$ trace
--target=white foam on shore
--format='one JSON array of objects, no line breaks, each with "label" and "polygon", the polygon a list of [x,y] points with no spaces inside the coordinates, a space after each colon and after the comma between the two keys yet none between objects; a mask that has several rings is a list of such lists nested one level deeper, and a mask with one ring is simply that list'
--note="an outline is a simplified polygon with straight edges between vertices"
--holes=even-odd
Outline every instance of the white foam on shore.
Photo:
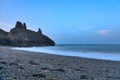
[{"label": "white foam on shore", "polygon": [[28,47],[24,48],[14,48],[12,49],[21,50],[29,51],[38,52],[42,52],[50,54],[62,55],[67,56],[74,56],[86,58],[98,59],[105,60],[119,61],[120,61],[120,53],[109,53],[95,52],[76,52],[66,51],[54,49],[51,49],[51,47]]}]

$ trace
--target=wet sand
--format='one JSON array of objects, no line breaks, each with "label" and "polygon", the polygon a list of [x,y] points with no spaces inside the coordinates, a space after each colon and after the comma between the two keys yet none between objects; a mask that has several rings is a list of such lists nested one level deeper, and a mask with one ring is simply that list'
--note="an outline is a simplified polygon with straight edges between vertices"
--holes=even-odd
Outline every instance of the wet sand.
[{"label": "wet sand", "polygon": [[77,57],[63,56],[55,55],[44,53],[31,52],[27,51],[13,50],[11,48],[5,47],[0,47],[0,80],[120,80],[120,62],[114,61],[99,60],[93,59],[89,59]]}]

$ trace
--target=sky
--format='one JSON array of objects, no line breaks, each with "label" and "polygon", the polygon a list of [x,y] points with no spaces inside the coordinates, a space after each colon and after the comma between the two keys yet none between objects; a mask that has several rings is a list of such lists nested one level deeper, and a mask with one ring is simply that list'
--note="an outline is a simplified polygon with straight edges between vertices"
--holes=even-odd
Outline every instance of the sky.
[{"label": "sky", "polygon": [[120,44],[120,0],[0,0],[0,28],[6,30],[4,31],[8,31],[15,26],[16,21],[19,21],[24,22],[27,24],[27,28],[36,31],[39,29],[37,28],[41,28],[43,33],[44,34],[48,36],[56,42],[56,44]]}]

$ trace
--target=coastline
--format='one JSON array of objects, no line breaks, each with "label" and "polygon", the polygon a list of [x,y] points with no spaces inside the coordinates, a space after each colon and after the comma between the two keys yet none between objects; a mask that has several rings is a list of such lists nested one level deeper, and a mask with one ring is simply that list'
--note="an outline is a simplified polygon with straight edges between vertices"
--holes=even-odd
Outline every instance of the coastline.
[{"label": "coastline", "polygon": [[0,47],[0,79],[3,80],[120,80],[120,62],[118,61],[99,60],[95,59],[90,59],[77,57],[65,56],[56,55],[44,53],[36,52],[25,51],[19,50],[14,50],[8,47]]}]

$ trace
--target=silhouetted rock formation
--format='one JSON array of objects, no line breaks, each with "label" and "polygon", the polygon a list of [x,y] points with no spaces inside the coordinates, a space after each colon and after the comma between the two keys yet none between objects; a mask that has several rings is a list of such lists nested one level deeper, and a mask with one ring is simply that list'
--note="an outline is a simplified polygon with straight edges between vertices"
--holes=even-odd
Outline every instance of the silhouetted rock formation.
[{"label": "silhouetted rock formation", "polygon": [[22,24],[21,22],[17,21],[15,27],[16,28],[11,29],[10,32],[6,32],[2,30],[0,30],[0,45],[13,46],[22,46],[20,47],[25,46],[54,46],[55,44],[55,42],[43,34],[42,33],[41,29],[39,28],[38,32],[37,32],[27,29],[27,27],[25,23]]},{"label": "silhouetted rock formation", "polygon": [[39,35],[40,34],[42,34],[42,32],[40,28],[38,30]]},{"label": "silhouetted rock formation", "polygon": [[22,24],[21,22],[17,21],[15,27],[15,28],[22,29],[26,29],[26,24],[24,23]]},{"label": "silhouetted rock formation", "polygon": [[6,32],[1,29],[0,30],[0,45],[5,45],[6,43],[6,39],[5,41],[7,34],[8,36],[8,32]]}]

